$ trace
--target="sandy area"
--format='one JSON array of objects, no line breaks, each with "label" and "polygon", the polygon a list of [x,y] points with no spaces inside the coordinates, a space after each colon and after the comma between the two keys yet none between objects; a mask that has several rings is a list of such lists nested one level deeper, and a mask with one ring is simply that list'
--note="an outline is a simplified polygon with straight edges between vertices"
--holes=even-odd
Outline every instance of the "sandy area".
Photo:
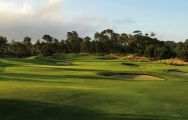
[{"label": "sandy area", "polygon": [[174,70],[171,70],[167,71],[168,73],[178,75],[188,75],[188,73],[179,71]]},{"label": "sandy area", "polygon": [[68,62],[56,62],[56,64],[61,65],[70,65],[70,63]]},{"label": "sandy area", "polygon": [[117,79],[115,78],[120,79],[125,79],[138,80],[165,80],[161,78],[148,75],[136,75],[126,74],[124,75],[112,75],[109,77],[113,78]]}]

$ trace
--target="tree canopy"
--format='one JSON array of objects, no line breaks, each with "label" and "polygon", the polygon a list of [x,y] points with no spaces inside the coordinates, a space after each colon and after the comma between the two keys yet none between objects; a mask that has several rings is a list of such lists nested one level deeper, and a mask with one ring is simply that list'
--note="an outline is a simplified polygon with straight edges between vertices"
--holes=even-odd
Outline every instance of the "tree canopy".
[{"label": "tree canopy", "polygon": [[123,54],[132,54],[149,57],[159,59],[175,58],[175,57],[183,60],[188,61],[188,38],[185,42],[163,41],[156,39],[156,33],[152,32],[143,34],[142,31],[138,30],[133,31],[133,34],[117,33],[110,29],[107,29],[100,32],[96,32],[93,39],[89,37],[81,38],[76,31],[68,32],[66,40],[59,40],[55,38],[50,35],[45,34],[42,38],[44,40],[38,40],[34,43],[32,43],[32,38],[27,36],[22,41],[18,42],[13,41],[9,43],[6,37],[0,36],[0,56],[19,56],[19,57],[39,55],[41,54],[45,56],[51,56],[58,53],[80,53],[80,52],[84,53],[97,54],[101,53],[106,54],[114,53]]}]

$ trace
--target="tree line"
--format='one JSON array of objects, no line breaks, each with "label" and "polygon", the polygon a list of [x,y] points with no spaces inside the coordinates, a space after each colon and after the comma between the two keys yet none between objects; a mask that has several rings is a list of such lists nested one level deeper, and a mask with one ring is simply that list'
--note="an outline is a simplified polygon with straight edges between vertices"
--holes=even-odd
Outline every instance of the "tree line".
[{"label": "tree line", "polygon": [[55,54],[64,53],[75,53],[104,54],[108,54],[112,53],[117,54],[131,54],[159,59],[178,58],[188,62],[188,39],[184,42],[165,41],[161,41],[156,38],[153,32],[149,34],[148,33],[144,34],[138,30],[134,31],[133,34],[129,34],[123,33],[122,34],[116,33],[110,29],[108,29],[101,32],[95,32],[93,40],[89,37],[81,38],[76,31],[68,32],[66,40],[59,40],[49,35],[45,35],[42,37],[42,41],[39,40],[32,44],[32,39],[29,37],[25,37],[22,41],[16,42],[18,41],[14,41],[8,42],[7,37],[0,36],[0,57],[12,56],[21,57],[41,55],[47,56],[51,56]]}]

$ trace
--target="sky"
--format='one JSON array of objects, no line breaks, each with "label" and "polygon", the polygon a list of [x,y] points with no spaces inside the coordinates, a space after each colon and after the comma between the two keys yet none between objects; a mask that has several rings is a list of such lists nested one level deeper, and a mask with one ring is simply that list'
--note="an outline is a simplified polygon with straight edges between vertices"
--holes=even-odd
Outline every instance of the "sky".
[{"label": "sky", "polygon": [[125,33],[129,34],[136,30],[140,30],[144,33],[148,33],[153,32],[157,33],[156,37],[161,40],[166,40],[183,41],[188,39],[188,30],[187,32],[188,24],[188,13],[187,15],[188,7],[188,0],[0,0],[0,35],[5,36],[10,40],[22,40],[26,36],[32,37],[34,41],[41,39],[42,35],[49,34],[59,39],[63,39],[66,37],[66,33],[72,31],[77,31],[81,37],[89,36],[92,37],[95,32],[104,30],[108,28],[112,29],[116,32],[121,33]]}]

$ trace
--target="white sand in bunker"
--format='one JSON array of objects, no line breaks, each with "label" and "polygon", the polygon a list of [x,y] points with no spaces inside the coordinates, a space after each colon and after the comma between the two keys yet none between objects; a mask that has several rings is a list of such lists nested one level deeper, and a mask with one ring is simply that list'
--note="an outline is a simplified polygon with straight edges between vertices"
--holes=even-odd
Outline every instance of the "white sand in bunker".
[{"label": "white sand in bunker", "polygon": [[178,75],[187,75],[188,77],[188,73],[186,72],[184,72],[176,70],[167,70],[168,73]]},{"label": "white sand in bunker", "polygon": [[56,64],[61,65],[70,65],[72,64],[68,62],[64,62],[60,61],[62,62],[56,62]]},{"label": "white sand in bunker", "polygon": [[123,74],[121,75],[110,75],[111,78],[118,79],[124,79],[137,80],[166,80],[158,77],[147,75],[138,75],[134,74],[136,75],[132,74]]}]

